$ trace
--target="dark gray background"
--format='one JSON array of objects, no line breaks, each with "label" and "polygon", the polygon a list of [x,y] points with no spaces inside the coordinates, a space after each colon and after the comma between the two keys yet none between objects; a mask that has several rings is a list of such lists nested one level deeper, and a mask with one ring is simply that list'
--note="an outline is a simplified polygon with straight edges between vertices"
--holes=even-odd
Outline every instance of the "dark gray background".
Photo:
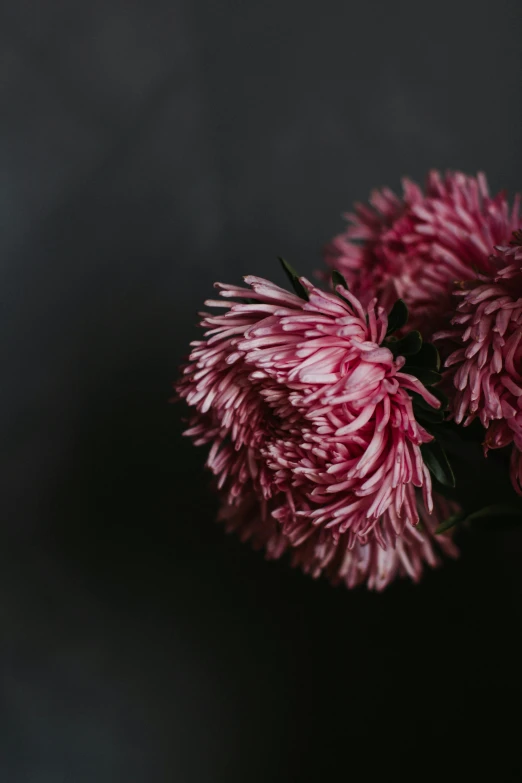
[{"label": "dark gray background", "polygon": [[488,172],[493,187],[522,188],[522,8],[519,0],[428,2],[268,2],[188,0],[15,0],[0,3],[0,202],[2,378],[2,521],[0,537],[0,780],[4,783],[95,783],[376,780],[443,773],[446,779],[519,779],[521,539],[468,537],[461,562],[427,577],[420,587],[398,585],[382,596],[334,589],[264,560],[213,525],[215,503],[202,470],[204,455],[181,438],[180,408],[165,404],[189,341],[196,336],[196,313],[215,279],[238,281],[245,272],[281,278],[274,256],[282,253],[307,274],[316,267],[321,244],[341,227],[340,213],[378,184],[397,186],[403,173],[422,179],[429,166]]}]

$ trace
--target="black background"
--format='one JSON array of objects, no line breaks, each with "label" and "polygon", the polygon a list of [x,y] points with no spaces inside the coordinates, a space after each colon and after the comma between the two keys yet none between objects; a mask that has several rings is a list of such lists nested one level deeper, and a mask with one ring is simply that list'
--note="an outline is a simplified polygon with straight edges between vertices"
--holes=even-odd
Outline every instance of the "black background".
[{"label": "black background", "polygon": [[0,537],[0,779],[2,783],[179,782],[429,779],[522,779],[519,754],[521,681],[520,620],[522,539],[516,535],[471,535],[462,542],[463,559],[427,576],[419,587],[401,583],[380,596],[331,588],[290,570],[285,563],[270,564],[213,525],[215,502],[202,469],[204,455],[181,438],[181,407],[167,405],[171,383],[196,331],[197,314],[215,279],[237,283],[246,272],[282,279],[274,257],[282,253],[307,275],[317,266],[321,244],[341,228],[340,213],[380,183],[397,188],[403,173],[422,180],[429,167],[487,171],[493,188],[522,188],[522,9],[519,0],[413,2],[267,2],[191,0],[20,0],[0,3],[0,201],[2,380],[2,521]]}]

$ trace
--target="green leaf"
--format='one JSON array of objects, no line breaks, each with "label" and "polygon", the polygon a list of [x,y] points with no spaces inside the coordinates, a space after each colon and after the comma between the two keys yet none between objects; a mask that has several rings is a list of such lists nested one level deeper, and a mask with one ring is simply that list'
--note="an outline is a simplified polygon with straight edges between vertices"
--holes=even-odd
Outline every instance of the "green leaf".
[{"label": "green leaf", "polygon": [[[469,428],[464,428],[461,426],[447,420],[440,424],[433,424],[429,426],[429,431],[435,437],[437,441],[452,458],[457,458],[465,463],[467,468],[468,473],[472,463],[474,466],[473,471],[478,467],[485,467],[482,444],[485,430],[481,429],[481,436],[480,440],[470,441],[466,440]],[[491,462],[488,473],[492,470],[495,463]]]},{"label": "green leaf", "polygon": [[458,512],[447,519],[436,528],[435,533],[440,534],[460,523],[484,523],[490,521],[498,524],[500,519],[508,517],[518,517],[522,523],[522,507],[518,507],[500,504],[487,506],[481,509],[468,514],[464,512]]},{"label": "green leaf", "polygon": [[310,299],[308,293],[300,281],[298,273],[291,266],[288,262],[279,256],[278,258],[296,294],[301,298],[307,301]]},{"label": "green leaf", "polygon": [[455,487],[455,477],[444,450],[436,440],[429,443],[421,445],[421,451],[425,464],[436,479],[443,485],[451,487]]},{"label": "green leaf", "polygon": [[440,409],[436,409],[432,408],[429,410],[417,408],[414,403],[414,412],[416,420],[423,424],[441,424],[444,420],[444,412]]},{"label": "green leaf", "polygon": [[493,505],[485,507],[468,515],[466,518],[466,522],[482,522],[492,518],[511,516],[516,516],[520,517],[522,522],[522,509],[513,506],[498,504],[500,505]]},{"label": "green leaf", "polygon": [[419,331],[412,331],[408,333],[401,339],[395,341],[391,341],[388,345],[394,356],[406,356],[417,355],[421,349],[422,345],[422,337]]},{"label": "green leaf", "polygon": [[449,487],[442,484],[432,475],[432,487],[435,492],[449,500],[456,502],[460,501],[454,487]]},{"label": "green leaf", "polygon": [[349,287],[344,277],[341,273],[336,270],[332,270],[332,283],[334,291],[338,285],[341,285],[349,291]]},{"label": "green leaf", "polygon": [[[433,344],[424,342],[421,346],[420,350],[416,353],[415,358],[412,362],[415,366],[438,371],[440,370],[440,359],[439,352]],[[406,366],[409,365],[407,361]]]},{"label": "green leaf", "polygon": [[405,326],[408,320],[408,308],[402,299],[398,299],[393,306],[388,316],[388,324],[387,335],[389,335]]},{"label": "green leaf", "polygon": [[458,512],[448,518],[437,527],[435,531],[436,534],[441,534],[452,528],[459,523],[465,519],[465,514],[462,512]]},{"label": "green leaf", "polygon": [[337,285],[341,285],[349,290],[347,283],[343,275],[336,270],[332,270],[332,284],[334,292],[340,299],[351,307],[353,307],[347,298],[346,298],[340,293],[336,289]]}]

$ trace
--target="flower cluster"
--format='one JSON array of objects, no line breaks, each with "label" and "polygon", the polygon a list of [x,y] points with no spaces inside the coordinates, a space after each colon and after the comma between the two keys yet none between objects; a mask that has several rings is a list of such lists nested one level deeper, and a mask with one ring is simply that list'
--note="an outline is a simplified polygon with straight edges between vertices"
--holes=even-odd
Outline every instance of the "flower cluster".
[{"label": "flower cluster", "polygon": [[[485,176],[431,171],[424,190],[404,179],[402,199],[388,189],[373,192],[369,205],[357,204],[346,231],[326,245],[324,258],[333,282],[325,292],[283,263],[295,291],[290,292],[265,279],[248,275],[245,287],[216,283],[220,298],[206,302],[211,311],[202,314],[203,339],[194,342],[175,392],[192,410],[186,434],[198,445],[209,445],[208,464],[221,497],[219,517],[225,527],[274,560],[286,554],[292,565],[315,577],[325,575],[332,583],[381,590],[400,575],[418,581],[426,565],[437,566],[441,554],[456,556],[452,526],[485,515],[479,498],[469,501],[453,490],[455,479],[443,446],[465,465],[475,444],[480,462],[483,451],[511,448],[511,482],[522,496],[522,239],[519,196],[510,207],[504,192],[490,197]],[[481,433],[476,444],[461,435],[474,420]],[[429,340],[435,341],[445,361],[441,370],[438,351]],[[521,516],[521,504],[506,511]],[[503,466],[508,491],[515,497]]]}]

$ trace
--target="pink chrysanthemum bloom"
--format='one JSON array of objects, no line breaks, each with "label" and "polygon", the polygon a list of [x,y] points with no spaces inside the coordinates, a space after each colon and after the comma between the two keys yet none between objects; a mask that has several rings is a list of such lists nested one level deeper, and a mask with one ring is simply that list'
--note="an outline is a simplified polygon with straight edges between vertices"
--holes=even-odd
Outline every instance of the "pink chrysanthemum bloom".
[{"label": "pink chrysanthemum bloom", "polygon": [[237,534],[242,542],[249,542],[255,550],[264,550],[267,559],[274,560],[288,554],[292,566],[315,578],[325,575],[333,585],[344,584],[348,589],[364,584],[371,590],[381,591],[397,578],[408,577],[417,583],[422,576],[425,566],[436,568],[441,564],[440,554],[454,558],[458,556],[458,550],[451,538],[451,533],[435,535],[435,529],[439,520],[447,518],[457,512],[457,505],[439,495],[434,494],[435,511],[429,515],[421,499],[418,504],[421,523],[417,527],[407,526],[394,544],[384,549],[372,536],[365,545],[357,541],[350,549],[346,533],[335,540],[323,530],[316,530],[301,544],[294,546],[284,534],[266,502],[261,502],[253,492],[238,505],[223,504],[218,518],[224,525],[227,532]]},{"label": "pink chrysanthemum bloom", "polygon": [[436,409],[440,406],[438,400],[413,376],[403,372],[404,357],[395,358],[389,348],[382,345],[386,335],[387,317],[382,308],[376,310],[373,302],[366,308],[343,286],[336,287],[343,298],[322,291],[301,277],[309,301],[299,300],[299,311],[280,309],[272,317],[252,326],[237,347],[252,370],[251,379],[269,386],[264,398],[270,402],[274,381],[276,391],[286,388],[290,403],[302,416],[293,438],[275,429],[263,448],[263,458],[272,470],[277,487],[286,494],[287,500],[274,513],[281,523],[285,533],[297,546],[314,526],[326,526],[334,538],[348,531],[351,545],[356,539],[365,542],[370,534],[387,547],[408,523],[415,524],[418,520],[415,488],[423,487],[426,506],[432,508],[430,475],[423,461],[419,446],[433,439],[416,421],[409,392],[415,391]]},{"label": "pink chrysanthemum bloom", "polygon": [[435,409],[441,404],[415,377],[403,371],[405,360],[383,345],[387,329],[387,315],[372,303],[366,308],[342,286],[337,286],[338,295],[323,292],[301,277],[298,283],[305,300],[261,278],[247,277],[248,288],[217,284],[222,300],[206,304],[227,309],[223,315],[204,315],[205,340],[195,343],[177,391],[196,411],[187,433],[199,443],[212,443],[208,465],[227,492],[227,505],[239,505],[254,493],[260,504],[269,502],[271,522],[292,548],[298,548],[322,531],[321,546],[326,540],[350,550],[372,543],[384,549],[395,546],[396,539],[419,522],[417,491],[421,491],[428,514],[433,508],[430,476],[419,447],[433,439],[415,420],[410,392],[415,392]]},{"label": "pink chrysanthemum bloom", "polygon": [[327,264],[343,273],[352,291],[365,304],[376,295],[380,304],[388,310],[397,298],[403,298],[410,311],[409,328],[419,328],[426,339],[449,322],[447,315],[451,310],[451,293],[454,281],[471,279],[476,271],[489,272],[489,257],[493,247],[508,242],[512,232],[520,226],[519,195],[515,199],[513,207],[509,208],[505,193],[490,197],[485,176],[470,177],[460,172],[448,172],[443,178],[438,171],[430,171],[424,193],[414,182],[404,179],[402,200],[389,189],[376,190],[371,194],[370,205],[356,204],[354,213],[346,216],[351,226],[326,246],[324,256]]},{"label": "pink chrysanthemum bloom", "polygon": [[[511,480],[516,491],[522,495],[522,245],[515,244],[508,247],[499,247],[491,258],[491,266],[495,271],[490,275],[477,275],[476,279],[465,283],[454,294],[461,298],[452,322],[454,329],[437,334],[436,339],[452,339],[460,346],[447,358],[445,365],[449,368],[446,379],[453,381],[454,391],[451,405],[455,421],[467,425],[478,417],[486,430],[485,451],[513,444],[511,464]],[[515,242],[522,242],[522,232],[515,232]]]}]

